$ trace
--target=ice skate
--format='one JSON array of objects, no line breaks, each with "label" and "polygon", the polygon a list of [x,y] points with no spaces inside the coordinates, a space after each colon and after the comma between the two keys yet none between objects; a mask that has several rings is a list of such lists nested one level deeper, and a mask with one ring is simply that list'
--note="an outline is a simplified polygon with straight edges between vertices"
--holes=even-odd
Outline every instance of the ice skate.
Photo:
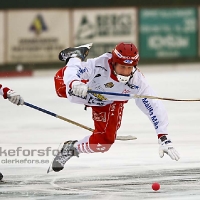
[{"label": "ice skate", "polygon": [[70,47],[66,49],[61,51],[59,54],[59,60],[68,62],[70,58],[75,57],[77,57],[81,59],[81,61],[84,61],[87,56],[89,52],[89,50],[92,46],[92,43],[87,44],[76,47]]},{"label": "ice skate", "polygon": [[78,141],[76,140],[74,141],[66,141],[63,146],[60,152],[58,152],[58,153],[54,159],[52,165],[52,167],[51,167],[53,171],[57,172],[61,171],[64,167],[65,163],[72,157],[75,156],[79,157],[79,154],[77,150],[74,146],[74,144]]}]

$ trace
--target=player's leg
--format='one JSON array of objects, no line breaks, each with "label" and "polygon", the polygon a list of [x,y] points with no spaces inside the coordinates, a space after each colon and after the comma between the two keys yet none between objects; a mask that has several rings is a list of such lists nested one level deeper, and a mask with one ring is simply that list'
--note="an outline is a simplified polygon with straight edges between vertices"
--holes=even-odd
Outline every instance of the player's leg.
[{"label": "player's leg", "polygon": [[103,152],[108,151],[111,146],[115,141],[117,132],[121,125],[122,115],[123,114],[124,102],[114,102],[111,104],[106,106],[100,107],[92,107],[92,111],[95,128],[95,129],[92,135],[84,138],[83,140],[78,141],[77,146],[79,153],[80,153]]},{"label": "player's leg", "polygon": [[123,110],[124,106],[124,102],[114,102],[111,104],[106,106],[100,107],[92,107],[93,112],[93,117],[95,128],[93,134],[85,137],[81,140],[77,141],[77,140],[65,142],[63,146],[61,151],[58,153],[53,162],[52,167],[53,171],[57,172],[63,169],[65,164],[71,157],[76,156],[78,157],[80,153],[86,153],[103,152],[108,151],[112,144],[115,142],[117,130],[120,128],[122,117]]},{"label": "player's leg", "polygon": [[88,54],[91,47],[92,47],[92,43],[90,43],[88,44],[83,45],[76,47],[70,47],[61,51],[59,54],[59,58],[61,61],[65,61],[66,63],[67,64],[70,58],[75,57],[77,57],[81,59],[81,61],[84,61]]}]

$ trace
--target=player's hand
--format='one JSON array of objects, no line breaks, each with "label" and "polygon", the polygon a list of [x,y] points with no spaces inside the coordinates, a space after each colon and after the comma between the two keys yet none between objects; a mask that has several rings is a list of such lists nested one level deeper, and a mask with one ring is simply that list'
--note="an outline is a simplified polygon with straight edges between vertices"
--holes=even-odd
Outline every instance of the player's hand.
[{"label": "player's hand", "polygon": [[24,104],[24,100],[23,99],[19,94],[12,90],[8,90],[6,94],[6,98],[11,102],[14,104],[19,105],[23,105]]},{"label": "player's hand", "polygon": [[165,135],[161,136],[158,140],[159,146],[159,154],[161,158],[165,155],[163,154],[165,154],[169,155],[172,160],[174,160],[178,161],[180,158],[179,154],[175,149],[173,146],[172,142],[171,141],[168,137],[167,135]]},{"label": "player's hand", "polygon": [[72,86],[72,90],[74,94],[75,95],[83,98],[87,96],[88,87],[87,84],[84,83],[80,81],[73,81]]}]

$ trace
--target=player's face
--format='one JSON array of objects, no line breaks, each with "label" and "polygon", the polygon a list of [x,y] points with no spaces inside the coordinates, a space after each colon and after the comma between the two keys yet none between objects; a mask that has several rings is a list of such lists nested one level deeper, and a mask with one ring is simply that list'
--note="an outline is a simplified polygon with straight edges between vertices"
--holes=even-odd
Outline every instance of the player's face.
[{"label": "player's face", "polygon": [[115,66],[114,69],[115,67],[115,72],[120,75],[126,76],[130,76],[134,66],[130,66],[122,65],[118,63],[117,62]]}]

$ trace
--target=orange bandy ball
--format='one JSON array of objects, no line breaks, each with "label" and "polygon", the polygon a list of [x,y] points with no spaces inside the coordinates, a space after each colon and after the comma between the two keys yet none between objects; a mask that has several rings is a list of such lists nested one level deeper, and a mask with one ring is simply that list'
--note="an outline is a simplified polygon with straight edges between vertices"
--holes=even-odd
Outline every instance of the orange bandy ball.
[{"label": "orange bandy ball", "polygon": [[154,191],[158,191],[160,188],[160,184],[158,183],[154,183],[152,184],[152,188]]}]

